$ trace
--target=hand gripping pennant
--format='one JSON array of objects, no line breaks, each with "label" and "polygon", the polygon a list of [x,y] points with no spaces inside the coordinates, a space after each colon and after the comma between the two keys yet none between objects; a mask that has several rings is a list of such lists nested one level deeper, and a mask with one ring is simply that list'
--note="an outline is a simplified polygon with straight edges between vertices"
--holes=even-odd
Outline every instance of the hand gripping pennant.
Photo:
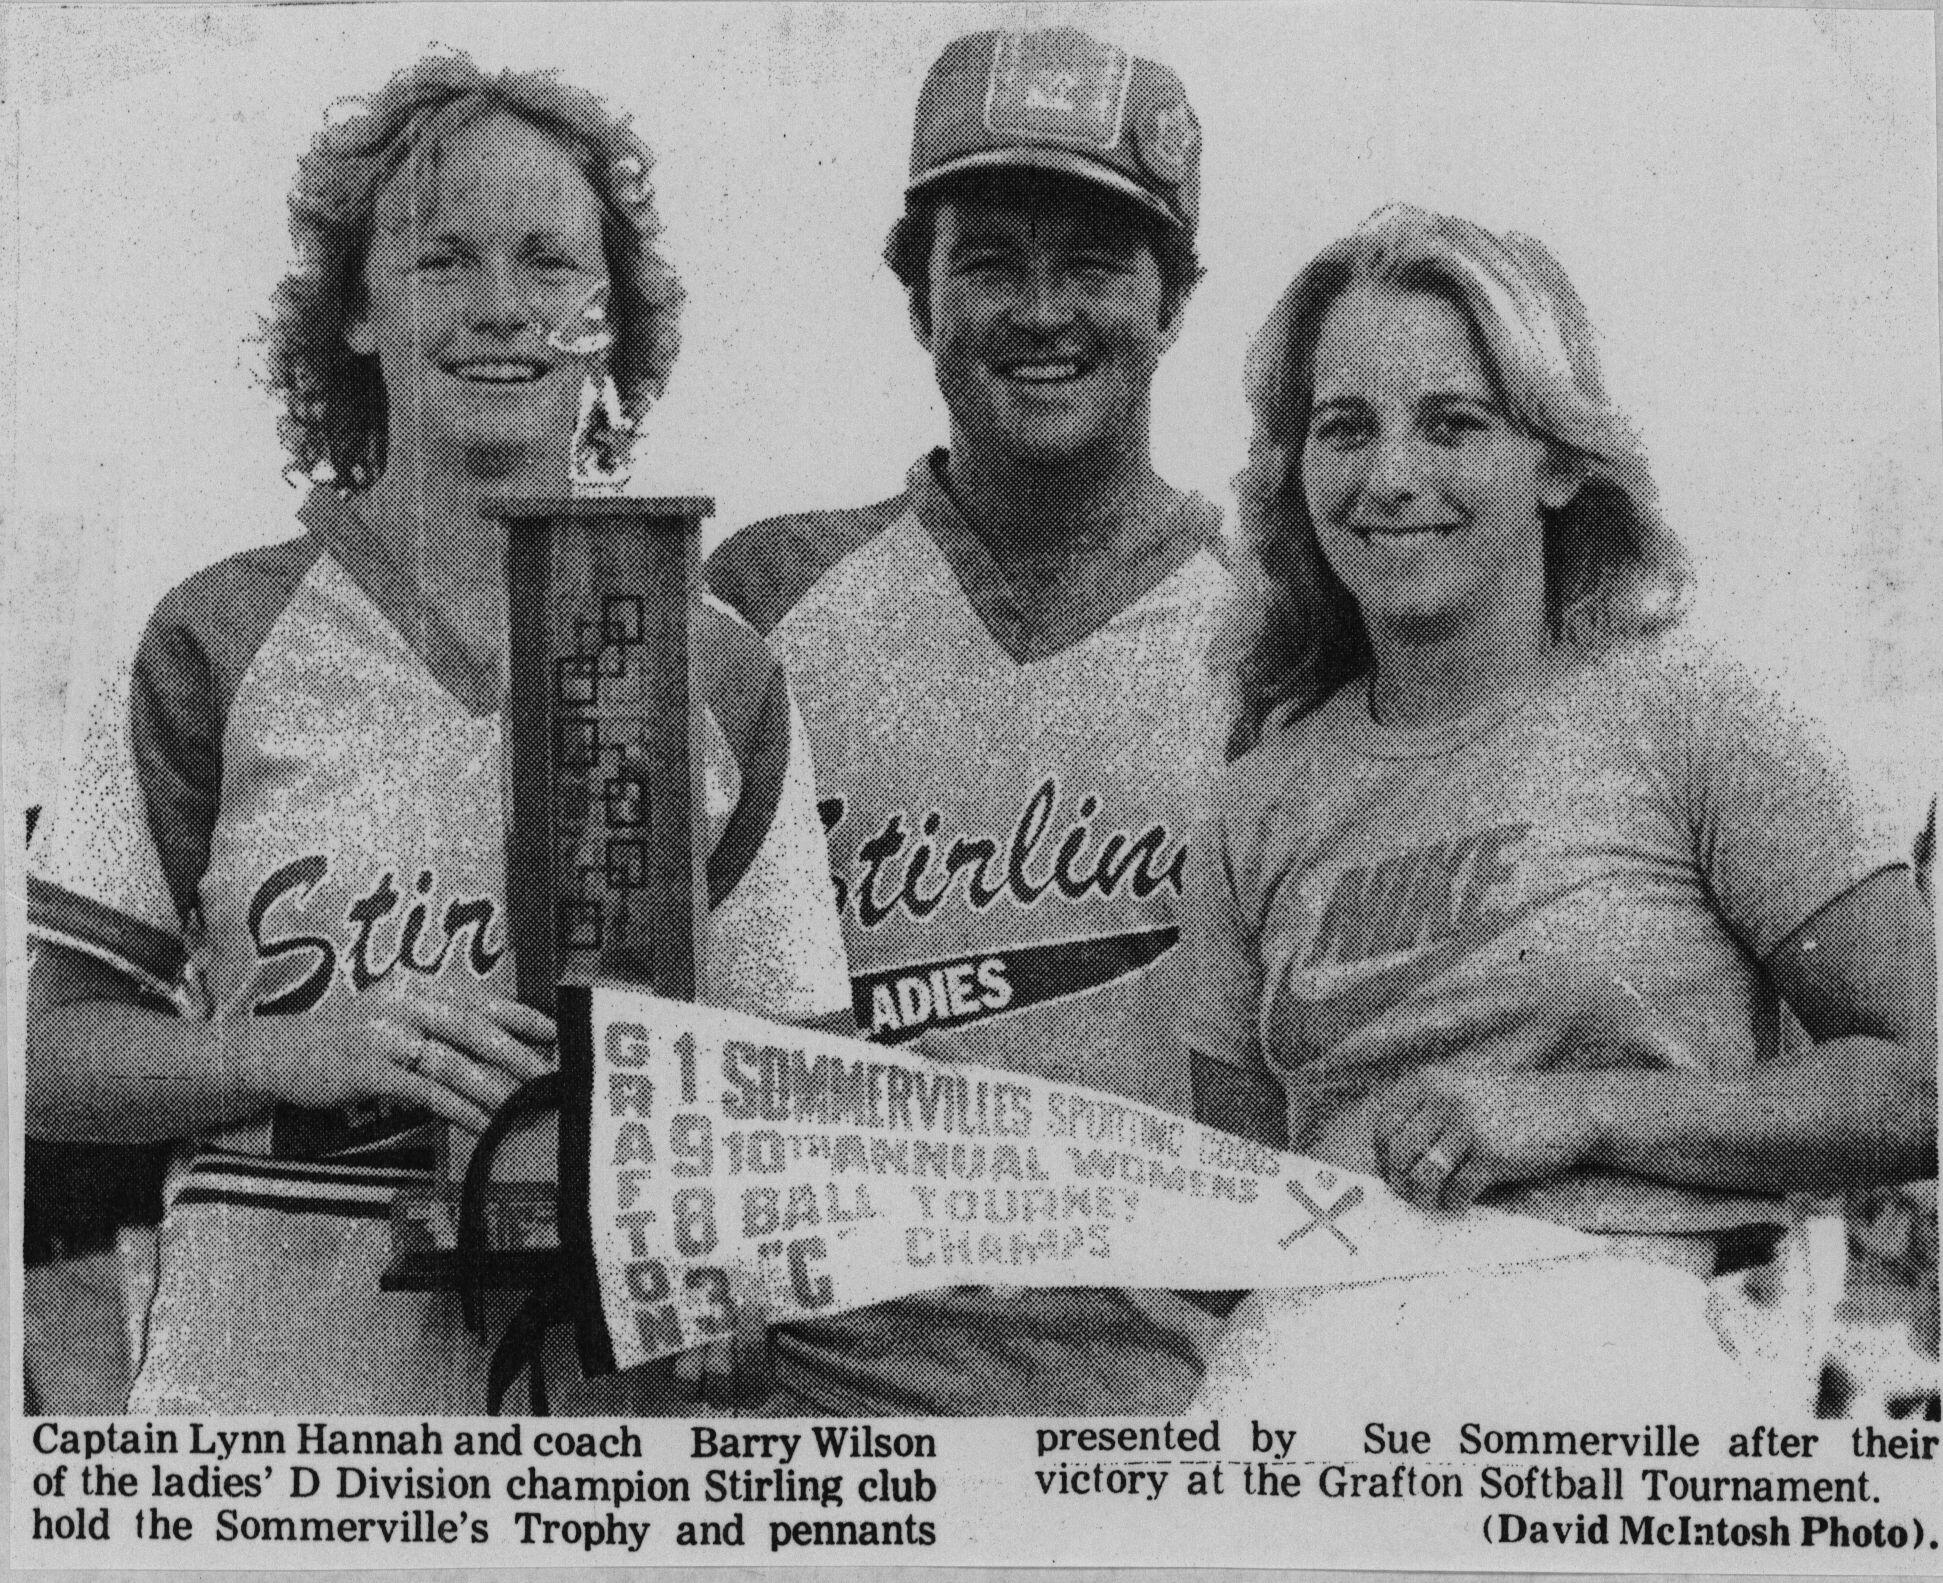
[{"label": "hand gripping pennant", "polygon": [[1442,1219],[1421,1214],[1376,1180],[1273,1149],[1114,1095],[987,1067],[953,1063],[619,988],[561,990],[561,1280],[544,1295],[533,1319],[570,1314],[590,1373],[632,1367],[732,1334],[739,1325],[803,1321],[951,1285],[1100,1286],[1206,1291],[1337,1286],[1417,1275],[1604,1257],[1600,1239],[1542,1220],[1484,1210]]}]

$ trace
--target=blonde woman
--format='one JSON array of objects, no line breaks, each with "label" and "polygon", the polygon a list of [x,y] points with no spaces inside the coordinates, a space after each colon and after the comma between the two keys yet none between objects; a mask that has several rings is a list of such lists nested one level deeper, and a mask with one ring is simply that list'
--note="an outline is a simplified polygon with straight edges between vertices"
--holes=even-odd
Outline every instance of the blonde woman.
[{"label": "blonde woman", "polygon": [[[1384,209],[1302,271],[1269,320],[1250,362],[1255,432],[1240,495],[1254,589],[1237,650],[1238,746],[1190,862],[1186,922],[1198,980],[1187,1024],[1203,1112],[1244,1118],[1300,1152],[1379,1177],[1428,1211],[1457,1215],[1482,1202],[1585,1228],[1624,1258],[1576,1287],[1427,1281],[1311,1300],[1304,1378],[1375,1327],[1449,1376],[1452,1326],[1478,1333],[1482,1366],[1556,1343],[1529,1323],[1510,1341],[1493,1327],[1527,1300],[1605,1304],[1612,1333],[1661,1349],[1718,1273],[1770,1257],[1793,1222],[1786,1195],[1929,1175],[1935,1170],[1934,933],[1901,845],[1815,727],[1727,661],[1678,635],[1691,580],[1632,432],[1605,394],[1582,303],[1541,244],[1409,207]],[[1813,1047],[1783,1059],[1779,1002],[1807,1028]],[[1583,1347],[1594,1315],[1570,1313],[1568,1349]],[[1231,1346],[1252,1346],[1244,1314]]]}]

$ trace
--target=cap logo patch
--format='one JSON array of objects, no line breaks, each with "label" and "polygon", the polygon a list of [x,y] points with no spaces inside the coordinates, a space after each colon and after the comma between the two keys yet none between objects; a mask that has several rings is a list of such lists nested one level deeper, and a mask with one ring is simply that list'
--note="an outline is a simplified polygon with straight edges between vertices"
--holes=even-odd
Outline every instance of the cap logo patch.
[{"label": "cap logo patch", "polygon": [[1199,133],[1193,112],[1183,100],[1155,108],[1141,119],[1135,130],[1136,149],[1142,162],[1155,177],[1174,185],[1184,180],[1197,148]]},{"label": "cap logo patch", "polygon": [[1121,141],[1133,63],[1126,51],[1069,29],[1025,34],[1003,32],[996,39],[984,106],[985,126],[998,136],[1061,143],[1110,153]]}]

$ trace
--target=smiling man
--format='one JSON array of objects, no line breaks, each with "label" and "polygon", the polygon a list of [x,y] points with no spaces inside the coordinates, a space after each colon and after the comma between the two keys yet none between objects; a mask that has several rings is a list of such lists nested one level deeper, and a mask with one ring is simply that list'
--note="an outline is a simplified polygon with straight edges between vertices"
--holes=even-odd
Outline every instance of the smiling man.
[{"label": "smiling man", "polygon": [[[1172,1039],[1179,990],[1176,918],[1184,842],[1224,730],[1203,655],[1229,580],[1217,556],[1218,512],[1157,476],[1150,455],[1151,384],[1197,279],[1198,124],[1174,72],[1069,29],[960,38],[934,64],[919,98],[907,205],[885,248],[950,412],[950,446],[918,461],[903,494],[870,508],[780,518],[742,530],[711,561],[712,586],[764,633],[793,676],[810,730],[862,1029],[871,1037],[1089,1085],[1189,1113],[1188,1073]],[[1168,1294],[962,1288],[776,1334],[781,1382],[823,1408],[880,1413],[1172,1413],[1198,1383],[1208,1317]]]}]

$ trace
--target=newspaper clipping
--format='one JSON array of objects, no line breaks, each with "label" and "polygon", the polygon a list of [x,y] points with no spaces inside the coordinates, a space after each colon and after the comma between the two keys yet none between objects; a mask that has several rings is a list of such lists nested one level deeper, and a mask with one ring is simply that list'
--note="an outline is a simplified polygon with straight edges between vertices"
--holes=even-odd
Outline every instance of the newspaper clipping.
[{"label": "newspaper clipping", "polygon": [[1292,5],[7,7],[0,84],[8,115],[4,714],[12,1567],[222,1570],[651,1565],[1121,1565],[1931,1575],[1940,1569],[1935,848],[1943,711],[1936,17],[1925,9],[1346,2]]}]

